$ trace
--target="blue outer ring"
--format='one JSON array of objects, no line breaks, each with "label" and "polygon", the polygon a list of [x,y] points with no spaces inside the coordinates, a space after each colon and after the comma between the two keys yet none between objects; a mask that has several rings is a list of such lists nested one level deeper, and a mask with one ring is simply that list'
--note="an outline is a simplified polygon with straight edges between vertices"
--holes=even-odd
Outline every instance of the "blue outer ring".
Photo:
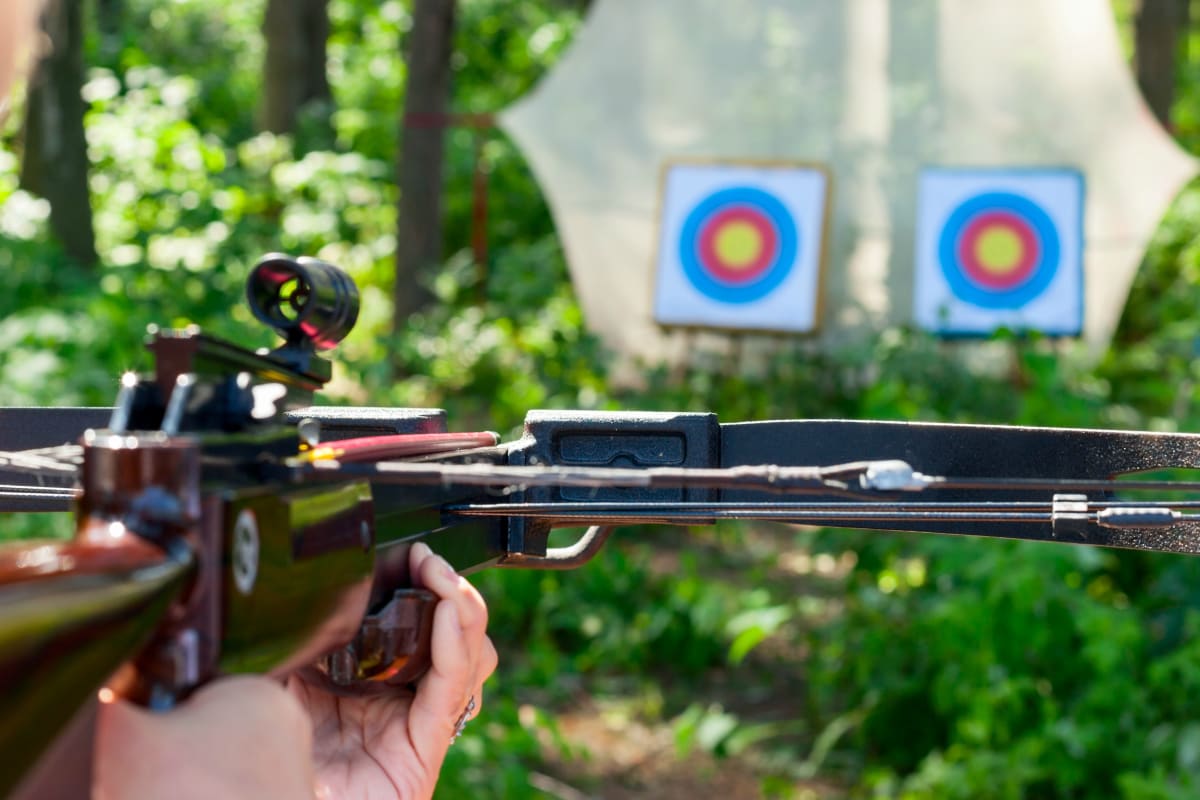
[{"label": "blue outer ring", "polygon": [[[785,205],[772,195],[760,189],[749,187],[735,187],[716,192],[703,199],[686,217],[680,234],[679,256],[685,275],[691,284],[709,298],[720,302],[738,304],[759,300],[778,288],[793,268],[799,247],[799,237],[795,223]],[[699,254],[700,234],[708,218],[731,205],[748,206],[765,215],[775,227],[778,240],[778,249],[774,260],[756,281],[735,285],[719,280],[705,268]]]},{"label": "blue outer ring", "polygon": [[[992,192],[971,197],[953,210],[942,229],[938,244],[938,255],[941,269],[955,297],[979,307],[997,310],[1019,309],[1043,293],[1053,280],[1059,268],[1060,256],[1060,241],[1054,223],[1041,207],[1027,198],[1009,192]],[[969,224],[978,215],[996,211],[1005,211],[1015,214],[1032,227],[1040,243],[1040,256],[1029,277],[1025,282],[1005,291],[980,286],[968,277],[958,260],[958,243]]]}]

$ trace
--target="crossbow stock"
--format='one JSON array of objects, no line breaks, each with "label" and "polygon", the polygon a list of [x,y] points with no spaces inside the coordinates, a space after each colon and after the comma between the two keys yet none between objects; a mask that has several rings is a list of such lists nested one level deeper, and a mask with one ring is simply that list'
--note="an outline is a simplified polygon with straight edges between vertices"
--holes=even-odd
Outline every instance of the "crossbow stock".
[{"label": "crossbow stock", "polygon": [[[1161,472],[1200,467],[1200,436],[1188,434],[843,420],[796,420],[722,423],[711,413],[530,411],[521,437],[508,443],[489,432],[450,432],[442,410],[312,406],[313,395],[330,379],[330,365],[318,355],[349,333],[358,313],[358,291],[346,274],[318,260],[271,255],[257,265],[248,279],[247,298],[255,315],[285,336],[281,348],[254,352],[191,329],[149,332],[154,373],[123,376],[115,408],[0,409],[0,511],[76,511],[76,534],[71,541],[19,542],[0,547],[0,753],[0,795],[9,792],[101,686],[154,707],[166,707],[219,674],[253,671],[281,675],[297,670],[339,692],[401,691],[427,668],[434,596],[412,585],[407,567],[409,546],[423,540],[463,573],[492,566],[551,569],[579,567],[597,552],[614,526],[643,523],[701,525],[728,518],[801,524],[1028,539],[1191,554],[1200,553],[1199,499],[1200,485]],[[573,546],[549,547],[550,531],[562,527],[585,528]]]}]

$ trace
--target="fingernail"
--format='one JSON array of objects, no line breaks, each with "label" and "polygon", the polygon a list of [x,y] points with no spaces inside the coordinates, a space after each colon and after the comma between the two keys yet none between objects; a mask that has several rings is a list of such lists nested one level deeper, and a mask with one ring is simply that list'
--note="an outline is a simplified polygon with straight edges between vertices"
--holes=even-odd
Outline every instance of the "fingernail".
[{"label": "fingernail", "polygon": [[459,576],[455,569],[443,558],[440,556],[435,556],[435,557],[439,563],[438,568],[443,571],[446,579],[452,582],[457,583]]},{"label": "fingernail", "polygon": [[419,542],[412,546],[412,550],[418,560],[423,560],[433,553],[431,549],[425,542]]}]

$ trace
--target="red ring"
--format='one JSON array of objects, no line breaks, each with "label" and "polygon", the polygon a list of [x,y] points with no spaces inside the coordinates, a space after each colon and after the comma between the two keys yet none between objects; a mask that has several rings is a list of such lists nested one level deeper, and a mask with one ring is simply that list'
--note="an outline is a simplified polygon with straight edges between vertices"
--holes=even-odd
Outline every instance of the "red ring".
[{"label": "red ring", "polygon": [[[1005,211],[990,211],[978,215],[967,224],[959,240],[957,250],[959,262],[967,278],[976,284],[989,289],[1010,290],[1026,282],[1032,275],[1039,260],[1040,244],[1035,232],[1029,224],[1018,215]],[[1015,268],[1004,274],[997,274],[989,271],[975,260],[975,247],[980,236],[993,226],[1001,226],[1014,232],[1020,240],[1022,247],[1021,258]]]},{"label": "red ring", "polygon": [[[741,285],[751,283],[761,277],[776,259],[778,251],[778,235],[771,221],[751,206],[734,206],[717,211],[705,221],[699,235],[698,252],[700,264],[716,279],[726,284]],[[760,252],[749,264],[740,268],[732,268],[723,264],[715,249],[715,237],[724,226],[734,222],[742,222],[753,227],[759,235],[762,244]]]}]

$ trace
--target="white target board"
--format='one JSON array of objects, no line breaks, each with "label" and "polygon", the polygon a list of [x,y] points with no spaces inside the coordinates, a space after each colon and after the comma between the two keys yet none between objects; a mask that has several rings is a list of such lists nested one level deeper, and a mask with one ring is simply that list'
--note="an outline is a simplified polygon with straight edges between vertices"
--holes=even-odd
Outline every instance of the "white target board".
[{"label": "white target board", "polygon": [[916,238],[915,317],[921,328],[944,335],[986,335],[1000,328],[1064,336],[1080,336],[1084,323],[1084,271],[1083,250],[1084,180],[1080,173],[1070,168],[926,169],[920,176]]},{"label": "white target board", "polygon": [[664,168],[653,316],[660,325],[809,333],[817,328],[830,177],[820,166],[724,162],[716,163],[673,163]]}]

